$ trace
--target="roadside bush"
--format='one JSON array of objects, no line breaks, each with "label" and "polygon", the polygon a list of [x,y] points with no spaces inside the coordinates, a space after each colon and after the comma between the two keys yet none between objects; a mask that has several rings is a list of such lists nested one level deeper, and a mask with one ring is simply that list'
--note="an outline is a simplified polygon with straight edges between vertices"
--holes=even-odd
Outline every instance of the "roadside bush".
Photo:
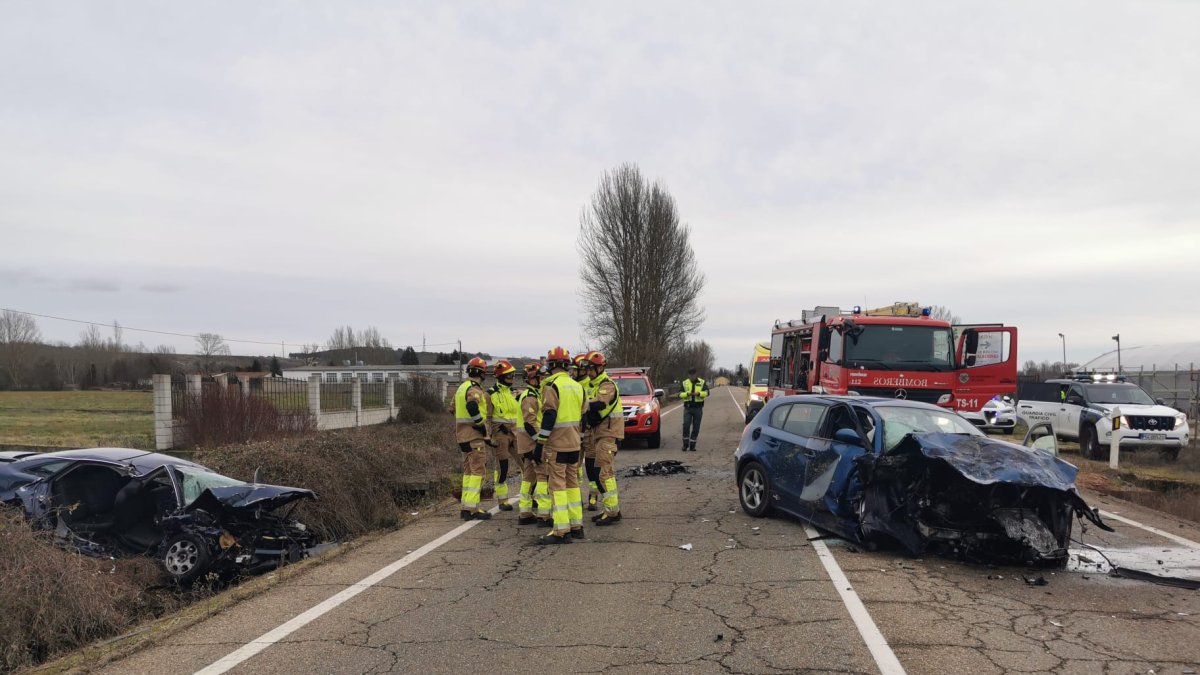
[{"label": "roadside bush", "polygon": [[210,447],[315,431],[313,420],[308,414],[282,414],[268,401],[256,396],[244,396],[238,389],[218,386],[204,388],[199,398],[190,398],[181,413],[182,430],[190,444],[200,447]]},{"label": "roadside bush", "polygon": [[295,516],[326,540],[341,540],[373,530],[395,526],[414,503],[449,493],[452,477],[461,462],[453,436],[453,423],[444,412],[417,424],[392,424],[324,432],[316,434],[197,451],[191,458],[219,472],[249,481],[260,466],[262,482],[308,488],[318,492],[318,501],[302,503]]},{"label": "roadside bush", "polygon": [[32,530],[18,510],[3,507],[0,511],[0,628],[0,673],[37,663],[56,653],[72,649],[93,640],[113,635],[144,619],[178,607],[186,598],[174,593],[146,593],[147,588],[163,583],[164,579],[155,562],[147,558],[104,560],[82,556],[53,546],[51,532]]}]

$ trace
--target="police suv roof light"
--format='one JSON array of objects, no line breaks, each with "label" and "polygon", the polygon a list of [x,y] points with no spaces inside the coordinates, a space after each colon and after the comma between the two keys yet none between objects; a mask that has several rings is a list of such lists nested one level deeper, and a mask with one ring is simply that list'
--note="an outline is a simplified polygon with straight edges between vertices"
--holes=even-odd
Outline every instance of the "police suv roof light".
[{"label": "police suv roof light", "polygon": [[852,310],[852,314],[857,315],[861,314],[861,306],[855,305],[857,306],[853,306]]},{"label": "police suv roof light", "polygon": [[924,317],[930,317],[932,312],[930,307],[926,307],[921,310],[921,315]]}]

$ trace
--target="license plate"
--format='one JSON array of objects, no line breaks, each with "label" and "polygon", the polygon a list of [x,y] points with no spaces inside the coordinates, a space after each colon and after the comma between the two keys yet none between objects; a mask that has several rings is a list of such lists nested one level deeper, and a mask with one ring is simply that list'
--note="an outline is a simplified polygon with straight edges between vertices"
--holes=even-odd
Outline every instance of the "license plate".
[{"label": "license plate", "polygon": [[1166,434],[1158,433],[1141,433],[1138,437],[1142,440],[1166,440]]}]

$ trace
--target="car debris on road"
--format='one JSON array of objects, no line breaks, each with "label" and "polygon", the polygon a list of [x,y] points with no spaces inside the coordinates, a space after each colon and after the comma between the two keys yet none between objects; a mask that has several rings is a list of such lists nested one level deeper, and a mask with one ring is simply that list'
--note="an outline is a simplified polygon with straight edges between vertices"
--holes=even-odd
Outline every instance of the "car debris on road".
[{"label": "car debris on road", "polygon": [[657,476],[670,475],[684,473],[691,473],[690,468],[682,462],[677,460],[662,460],[627,469],[623,475],[625,477]]}]

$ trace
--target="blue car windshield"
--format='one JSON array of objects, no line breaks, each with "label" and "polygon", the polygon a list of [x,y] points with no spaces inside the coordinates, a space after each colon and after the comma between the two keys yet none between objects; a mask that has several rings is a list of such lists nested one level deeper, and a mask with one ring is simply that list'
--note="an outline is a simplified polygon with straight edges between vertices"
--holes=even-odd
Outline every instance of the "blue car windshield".
[{"label": "blue car windshield", "polygon": [[904,406],[891,406],[882,405],[873,407],[882,420],[884,429],[883,448],[885,452],[895,448],[909,433],[946,433],[984,436],[982,432],[978,431],[974,425],[952,412]]}]

